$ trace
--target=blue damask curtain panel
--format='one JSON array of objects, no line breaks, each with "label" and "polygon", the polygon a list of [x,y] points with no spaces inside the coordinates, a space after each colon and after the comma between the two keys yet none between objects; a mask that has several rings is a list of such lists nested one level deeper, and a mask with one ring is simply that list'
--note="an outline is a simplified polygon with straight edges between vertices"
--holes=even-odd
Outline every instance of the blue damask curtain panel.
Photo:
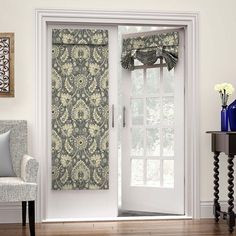
[{"label": "blue damask curtain panel", "polygon": [[109,189],[109,152],[108,133],[109,125],[108,121],[109,117],[108,84],[108,30],[78,29],[53,29],[52,34],[52,189],[57,190],[92,189]]},{"label": "blue damask curtain panel", "polygon": [[122,50],[121,60],[121,64],[124,69],[133,70],[135,68],[134,64],[134,60],[137,59],[145,65],[152,65],[156,62],[158,58],[164,58],[167,65],[169,71],[176,66],[178,59],[179,32],[166,32],[168,33],[163,33],[151,35],[127,38],[123,39]]}]

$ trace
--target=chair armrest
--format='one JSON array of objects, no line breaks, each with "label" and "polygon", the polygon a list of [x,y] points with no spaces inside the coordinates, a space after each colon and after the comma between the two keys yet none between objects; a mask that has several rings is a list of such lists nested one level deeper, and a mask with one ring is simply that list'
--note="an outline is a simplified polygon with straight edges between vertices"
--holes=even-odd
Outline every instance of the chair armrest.
[{"label": "chair armrest", "polygon": [[21,177],[25,182],[36,183],[37,181],[37,177],[39,165],[38,161],[34,158],[28,155],[24,155],[21,162]]}]

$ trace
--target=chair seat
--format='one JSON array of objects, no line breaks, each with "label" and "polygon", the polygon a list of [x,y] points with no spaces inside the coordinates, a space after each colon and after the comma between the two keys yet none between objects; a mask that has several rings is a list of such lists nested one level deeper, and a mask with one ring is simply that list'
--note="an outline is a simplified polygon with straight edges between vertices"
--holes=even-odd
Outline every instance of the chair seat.
[{"label": "chair seat", "polygon": [[21,178],[17,177],[0,177],[0,202],[8,202],[27,201],[34,201],[36,198],[37,188],[37,184],[35,183],[29,183],[22,180]]}]

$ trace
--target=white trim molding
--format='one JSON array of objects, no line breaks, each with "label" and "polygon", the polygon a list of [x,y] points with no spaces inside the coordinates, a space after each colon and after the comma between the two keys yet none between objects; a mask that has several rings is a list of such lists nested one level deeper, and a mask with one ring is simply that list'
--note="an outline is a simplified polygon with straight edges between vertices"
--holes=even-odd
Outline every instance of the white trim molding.
[{"label": "white trim molding", "polygon": [[[213,218],[213,202],[211,201],[201,201],[200,204],[200,218]],[[222,205],[223,204],[225,207],[226,203],[226,202],[223,203],[224,202],[219,203]]]},{"label": "white trim molding", "polygon": [[[200,218],[214,218],[213,211],[213,201],[201,201],[200,206]],[[219,201],[220,205],[222,209],[226,209],[228,208],[228,204],[227,201]],[[234,202],[234,204],[235,206],[236,202]]]},{"label": "white trim molding", "polygon": [[22,210],[21,203],[17,202],[10,203],[6,202],[7,203],[0,203],[0,213],[1,211],[0,218],[0,223],[21,223],[22,221],[21,214]]},{"label": "white trim molding", "polygon": [[39,221],[47,221],[47,217],[45,214],[47,208],[46,201],[47,190],[44,186],[47,167],[47,138],[46,134],[47,126],[47,49],[47,26],[50,24],[84,24],[121,25],[136,25],[177,26],[184,27],[185,31],[186,54],[185,57],[185,109],[185,168],[185,217],[200,218],[199,183],[199,115],[198,68],[198,13],[194,12],[169,12],[147,11],[112,11],[90,10],[68,10],[46,9],[36,9],[35,14],[36,19],[35,32],[35,47],[36,51],[35,66],[35,76],[36,80],[35,93],[35,112],[34,139],[33,154],[37,157],[40,162],[40,186],[39,199],[37,209]]}]

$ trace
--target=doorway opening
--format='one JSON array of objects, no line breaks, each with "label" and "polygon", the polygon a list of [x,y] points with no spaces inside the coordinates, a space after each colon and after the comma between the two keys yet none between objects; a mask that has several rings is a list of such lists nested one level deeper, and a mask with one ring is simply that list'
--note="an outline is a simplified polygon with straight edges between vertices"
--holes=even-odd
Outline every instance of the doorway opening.
[{"label": "doorway opening", "polygon": [[[185,39],[186,44],[185,57],[186,64],[185,73],[185,123],[185,151],[186,155],[185,162],[185,193],[184,197],[185,207],[185,217],[199,217],[199,182],[198,137],[198,101],[198,49],[198,13],[190,13],[151,12],[145,11],[146,12],[88,11],[79,10],[71,11],[64,11],[45,9],[36,9],[36,94],[35,98],[36,102],[35,111],[37,115],[35,122],[34,131],[36,135],[34,153],[41,161],[41,187],[40,200],[38,205],[39,219],[45,222],[52,221],[69,221],[112,220],[131,220],[136,217],[130,218],[117,217],[118,204],[117,157],[117,144],[111,153],[109,179],[111,184],[108,191],[70,191],[52,192],[50,186],[50,172],[49,151],[48,118],[50,114],[48,107],[50,94],[49,93],[51,73],[48,70],[48,53],[50,50],[50,43],[48,43],[48,26],[63,25],[70,28],[77,25],[85,27],[95,25],[102,29],[105,26],[145,26],[152,27],[157,25],[161,25],[167,27],[184,27]],[[111,49],[109,51],[115,61],[108,65],[113,66],[114,74],[110,74],[112,84],[118,79],[111,76],[117,75],[120,58],[117,53],[113,54]],[[118,127],[117,114],[116,90],[115,90],[113,102],[115,106],[114,113],[115,126],[113,132],[121,127],[122,113],[119,114],[120,122],[120,127]],[[109,123],[111,128],[112,107],[109,103],[110,122]],[[118,47],[118,43],[114,41],[113,48],[116,53]],[[65,203],[69,201],[71,203],[69,207]],[[121,111],[123,105],[119,103]],[[172,201],[176,200],[174,194]],[[145,217],[137,219],[147,219]],[[120,88],[117,84],[116,89]],[[122,206],[124,210],[124,204]]]}]

